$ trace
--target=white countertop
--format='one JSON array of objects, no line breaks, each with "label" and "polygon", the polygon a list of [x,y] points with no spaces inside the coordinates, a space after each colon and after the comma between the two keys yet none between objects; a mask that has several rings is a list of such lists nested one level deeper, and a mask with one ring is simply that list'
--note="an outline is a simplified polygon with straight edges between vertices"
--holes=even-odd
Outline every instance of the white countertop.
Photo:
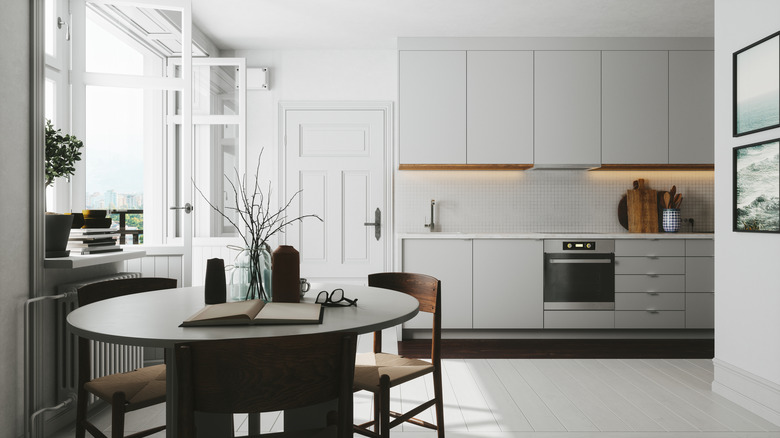
[{"label": "white countertop", "polygon": [[714,233],[631,233],[627,232],[619,233],[462,233],[440,232],[428,232],[426,233],[400,233],[395,236],[400,239],[534,239],[538,240],[545,239],[645,239],[649,240],[668,239],[714,239]]},{"label": "white countertop", "polygon": [[[144,257],[147,252],[143,250],[129,249],[124,248],[123,251],[103,254],[81,255],[72,255],[68,257],[52,258],[45,258],[44,264],[44,268],[65,269],[72,269],[111,263],[119,262],[132,259]],[[76,251],[71,251],[72,254]]]}]

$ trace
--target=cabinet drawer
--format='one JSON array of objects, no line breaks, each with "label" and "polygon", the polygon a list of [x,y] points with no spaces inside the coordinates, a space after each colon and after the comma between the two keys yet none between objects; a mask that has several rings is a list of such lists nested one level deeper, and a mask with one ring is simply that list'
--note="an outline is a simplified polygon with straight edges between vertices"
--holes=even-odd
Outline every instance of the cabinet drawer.
[{"label": "cabinet drawer", "polygon": [[642,311],[615,311],[615,328],[638,329],[676,329],[685,327],[685,311],[658,311],[654,312]]},{"label": "cabinet drawer", "polygon": [[618,256],[685,256],[685,240],[638,240],[626,239],[628,240],[617,239],[615,242],[615,255]]},{"label": "cabinet drawer", "polygon": [[714,240],[704,239],[706,240],[686,240],[686,256],[701,256],[705,257],[710,256],[714,256]]},{"label": "cabinet drawer", "polygon": [[685,257],[615,257],[615,274],[685,274]]},{"label": "cabinet drawer", "polygon": [[615,292],[685,292],[685,280],[687,278],[683,275],[615,275]]},{"label": "cabinet drawer", "polygon": [[634,310],[685,310],[685,305],[686,301],[684,293],[615,293],[615,307],[616,311]]},{"label": "cabinet drawer", "polygon": [[601,329],[614,328],[614,311],[544,311],[544,329]]},{"label": "cabinet drawer", "polygon": [[693,329],[710,329],[714,328],[714,293],[691,293],[686,295],[686,328]]},{"label": "cabinet drawer", "polygon": [[714,257],[686,257],[686,292],[714,292]]}]

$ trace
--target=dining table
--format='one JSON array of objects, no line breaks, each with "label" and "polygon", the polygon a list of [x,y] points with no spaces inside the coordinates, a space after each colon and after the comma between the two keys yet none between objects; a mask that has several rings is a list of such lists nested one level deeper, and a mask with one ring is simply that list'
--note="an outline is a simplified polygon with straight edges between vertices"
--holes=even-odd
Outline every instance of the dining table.
[{"label": "dining table", "polygon": [[[364,334],[396,326],[412,318],[418,313],[419,303],[414,297],[397,291],[367,286],[346,284],[312,283],[310,289],[302,298],[301,302],[314,302],[320,291],[330,292],[338,288],[343,289],[345,297],[357,301],[355,306],[324,307],[322,322],[318,324],[242,325],[181,327],[181,323],[205,306],[204,287],[197,286],[145,292],[102,300],[76,309],[67,315],[68,326],[74,335],[97,341],[136,346],[164,348],[167,366],[166,379],[167,400],[166,405],[166,437],[177,437],[177,384],[174,348],[177,343],[209,340],[290,336],[330,332],[354,332]],[[321,423],[315,418],[332,404],[285,412],[285,430],[296,430]],[[209,429],[203,436],[232,436],[232,419],[227,426],[224,417],[211,415],[201,417],[198,430]],[[250,432],[256,432],[260,425],[256,415],[254,425],[250,425]]]}]

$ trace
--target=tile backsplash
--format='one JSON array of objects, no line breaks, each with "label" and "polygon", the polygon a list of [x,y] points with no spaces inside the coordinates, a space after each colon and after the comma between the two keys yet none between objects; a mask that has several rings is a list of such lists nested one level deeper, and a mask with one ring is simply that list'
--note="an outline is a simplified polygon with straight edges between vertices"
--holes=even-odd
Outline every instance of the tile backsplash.
[{"label": "tile backsplash", "polygon": [[[644,178],[649,189],[668,191],[674,184],[682,195],[681,217],[694,219],[694,231],[712,231],[714,227],[714,180],[712,171],[594,171],[572,170],[531,170],[527,171],[400,171],[396,173],[395,188],[395,209],[396,229],[398,233],[415,233],[428,231],[424,226],[430,220],[430,200],[436,200],[436,231],[474,233],[529,233],[533,232],[610,233],[627,231],[618,223],[617,204],[638,178]],[[683,223],[680,232],[691,232],[690,224]]]}]

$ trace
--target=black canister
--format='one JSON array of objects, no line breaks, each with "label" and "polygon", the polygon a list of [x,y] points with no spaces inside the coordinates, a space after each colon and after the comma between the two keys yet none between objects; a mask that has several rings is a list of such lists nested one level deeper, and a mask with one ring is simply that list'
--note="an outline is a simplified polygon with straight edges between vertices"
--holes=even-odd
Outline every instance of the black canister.
[{"label": "black canister", "polygon": [[207,264],[204,284],[205,294],[205,304],[217,304],[226,302],[226,281],[224,263],[223,259],[217,258],[207,259]]}]

